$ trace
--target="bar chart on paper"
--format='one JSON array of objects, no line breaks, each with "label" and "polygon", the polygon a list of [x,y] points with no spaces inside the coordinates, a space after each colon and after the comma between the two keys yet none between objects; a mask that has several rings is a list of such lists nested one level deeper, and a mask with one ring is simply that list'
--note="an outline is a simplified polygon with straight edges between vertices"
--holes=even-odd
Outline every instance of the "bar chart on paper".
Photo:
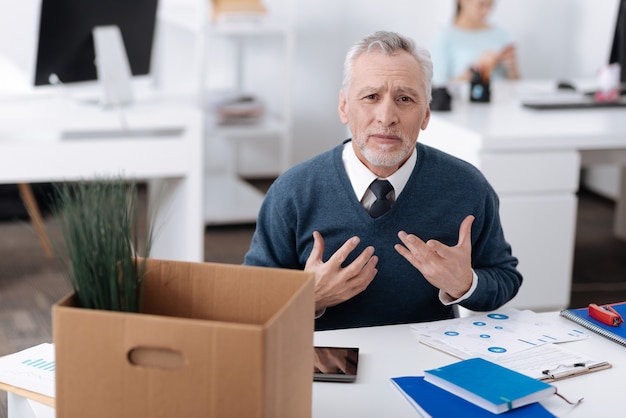
[{"label": "bar chart on paper", "polygon": [[40,369],[44,371],[54,372],[55,370],[55,361],[48,361],[44,359],[40,358],[39,359],[31,360],[29,359],[22,361],[22,364],[38,369]]},{"label": "bar chart on paper", "polygon": [[10,355],[0,358],[0,382],[37,393],[52,397],[55,397],[55,360],[54,345],[49,343],[44,343]]}]

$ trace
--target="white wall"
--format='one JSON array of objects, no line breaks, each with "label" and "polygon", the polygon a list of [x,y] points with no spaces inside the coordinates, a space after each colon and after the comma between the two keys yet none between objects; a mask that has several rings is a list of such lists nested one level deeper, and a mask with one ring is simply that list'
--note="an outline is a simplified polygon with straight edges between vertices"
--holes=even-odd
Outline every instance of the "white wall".
[{"label": "white wall", "polygon": [[41,0],[0,0],[0,92],[21,92],[29,90],[31,81],[34,77],[34,70],[38,32],[39,9]]},{"label": "white wall", "polygon": [[377,30],[394,30],[411,36],[425,45],[430,43],[436,30],[446,21],[451,12],[450,6],[441,1],[419,0],[344,0],[340,1],[326,0],[317,1],[309,0],[297,1],[296,14],[297,46],[294,82],[294,132],[293,163],[299,162],[338,143],[346,137],[346,130],[340,122],[337,113],[338,96],[341,83],[344,56],[349,47],[362,36]]},{"label": "white wall", "polygon": [[[379,29],[396,31],[412,37],[421,44],[429,47],[440,27],[451,22],[455,2],[451,0],[296,0],[295,19],[297,34],[297,47],[294,86],[294,145],[293,162],[297,163],[344,140],[346,130],[339,122],[336,109],[344,55],[352,43],[362,36]],[[593,78],[598,68],[607,61],[617,12],[618,0],[497,0],[491,22],[507,29],[516,41],[522,76],[526,78]]]},{"label": "white wall", "polygon": [[[292,163],[297,163],[335,145],[345,138],[346,131],[339,121],[336,108],[341,79],[344,54],[353,42],[364,35],[380,29],[397,31],[412,37],[420,44],[429,46],[440,28],[452,20],[454,0],[263,0],[269,12],[284,15],[291,13],[296,32],[295,65],[292,90],[293,103],[294,133]],[[507,29],[517,44],[522,76],[526,78],[592,78],[598,68],[607,61],[616,15],[618,0],[496,0],[492,22]],[[33,14],[40,0],[0,0],[0,54],[17,55],[22,62],[33,56],[28,53],[34,49]],[[253,169],[256,163],[263,169],[278,166],[276,161],[260,161],[258,153],[253,153],[245,164]],[[265,78],[266,90],[271,90],[271,83],[275,83],[278,92],[281,81],[279,76],[272,80]],[[205,2],[209,0],[161,0],[162,3],[183,3]],[[275,47],[268,55],[279,54]],[[277,152],[269,152],[269,156],[277,156]],[[206,10],[206,5],[202,3],[200,10]],[[287,11],[287,4],[292,4],[292,9]],[[0,81],[4,78],[0,67]]]}]

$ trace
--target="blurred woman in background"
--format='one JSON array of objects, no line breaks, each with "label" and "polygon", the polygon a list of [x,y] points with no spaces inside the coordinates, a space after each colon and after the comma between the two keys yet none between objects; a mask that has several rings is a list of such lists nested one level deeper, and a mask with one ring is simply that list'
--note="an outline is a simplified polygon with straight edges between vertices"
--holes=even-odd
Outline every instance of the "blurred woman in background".
[{"label": "blurred woman in background", "polygon": [[456,12],[453,24],[445,28],[437,37],[431,51],[434,67],[433,86],[443,86],[450,82],[471,80],[472,70],[478,71],[483,78],[488,80],[492,78],[519,79],[519,73],[517,68],[515,48],[507,32],[502,29],[488,23],[487,18],[492,10],[494,0],[457,0]]}]

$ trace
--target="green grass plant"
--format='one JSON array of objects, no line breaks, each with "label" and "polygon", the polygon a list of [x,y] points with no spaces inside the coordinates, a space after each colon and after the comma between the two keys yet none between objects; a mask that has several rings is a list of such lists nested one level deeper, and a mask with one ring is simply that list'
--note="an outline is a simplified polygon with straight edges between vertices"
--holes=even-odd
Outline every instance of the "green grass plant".
[{"label": "green grass plant", "polygon": [[136,253],[139,246],[139,229],[137,219],[137,200],[138,196],[136,183],[119,178],[54,184],[53,212],[59,225],[63,242],[57,248],[57,252],[75,292],[79,306],[86,308],[133,312],[141,312],[143,281],[145,273],[145,259],[149,256],[152,240],[152,228],[149,222],[141,254]]}]

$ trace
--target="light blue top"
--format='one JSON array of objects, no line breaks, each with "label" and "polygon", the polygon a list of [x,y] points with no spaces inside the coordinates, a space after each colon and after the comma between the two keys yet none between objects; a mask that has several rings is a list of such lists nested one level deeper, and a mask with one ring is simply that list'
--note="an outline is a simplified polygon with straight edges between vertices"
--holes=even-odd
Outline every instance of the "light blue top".
[{"label": "light blue top", "polygon": [[[478,58],[481,54],[489,50],[497,52],[512,42],[509,36],[503,29],[495,27],[482,30],[463,30],[450,25],[443,30],[437,37],[431,50],[432,59],[434,68],[433,81],[433,86],[441,86],[468,69]],[[506,69],[501,65],[495,68],[492,77],[501,78],[506,78]]]}]

